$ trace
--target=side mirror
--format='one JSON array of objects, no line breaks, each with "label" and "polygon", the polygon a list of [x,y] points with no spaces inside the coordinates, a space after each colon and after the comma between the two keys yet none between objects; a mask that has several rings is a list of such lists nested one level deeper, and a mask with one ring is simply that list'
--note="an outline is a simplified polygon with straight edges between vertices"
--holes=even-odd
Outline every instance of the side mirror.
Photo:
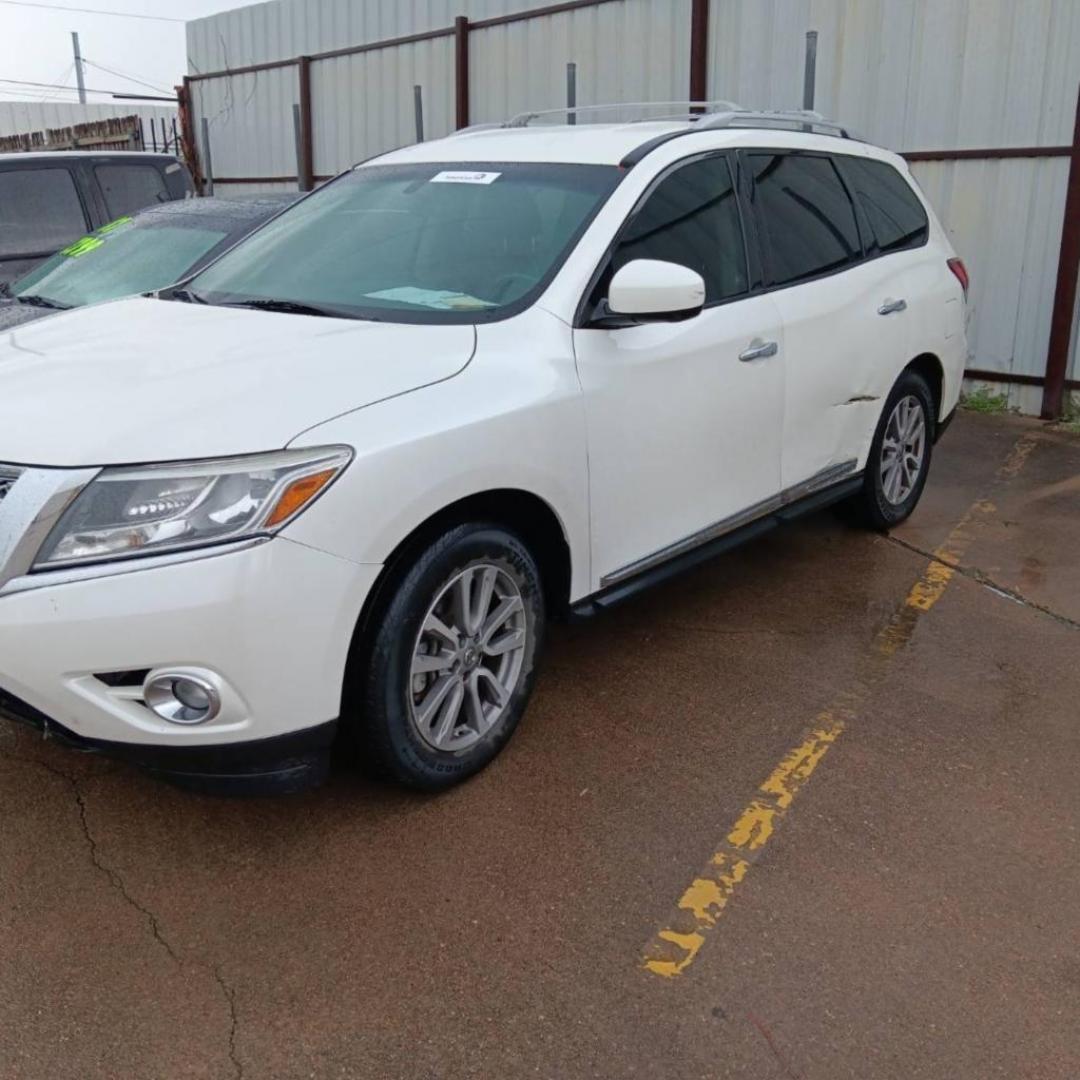
[{"label": "side mirror", "polygon": [[641,320],[674,321],[691,318],[702,310],[705,300],[705,284],[702,276],[695,271],[676,263],[647,259],[638,259],[628,263],[615,273],[609,287],[607,305],[609,314]]}]

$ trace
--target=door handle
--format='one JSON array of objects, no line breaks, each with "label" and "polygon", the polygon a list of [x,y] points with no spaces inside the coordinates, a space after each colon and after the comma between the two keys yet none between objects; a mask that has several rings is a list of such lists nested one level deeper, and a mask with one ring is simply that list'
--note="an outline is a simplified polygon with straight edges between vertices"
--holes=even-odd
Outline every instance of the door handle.
[{"label": "door handle", "polygon": [[904,311],[907,307],[906,300],[901,299],[895,300],[887,300],[877,309],[878,315],[888,315],[892,313]]},{"label": "door handle", "polygon": [[778,352],[778,344],[774,341],[765,342],[760,338],[755,338],[745,350],[739,354],[739,361],[748,362],[773,356]]}]

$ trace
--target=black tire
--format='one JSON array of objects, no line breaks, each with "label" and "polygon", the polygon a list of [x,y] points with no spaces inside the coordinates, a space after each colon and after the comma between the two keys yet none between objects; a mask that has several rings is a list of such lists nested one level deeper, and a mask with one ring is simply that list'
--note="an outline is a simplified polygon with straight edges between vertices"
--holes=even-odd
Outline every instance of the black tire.
[{"label": "black tire", "polygon": [[[347,713],[342,719],[350,727],[365,767],[375,775],[419,790],[443,790],[479,772],[503,749],[521,718],[532,691],[545,628],[545,605],[539,570],[531,552],[517,536],[492,523],[473,523],[454,526],[416,555],[397,574],[358,654],[355,671],[350,672],[354,692],[345,696]],[[443,589],[464,571],[481,566],[497,568],[518,589],[522,603],[525,643],[514,687],[493,726],[469,746],[461,749],[439,750],[424,739],[414,718],[416,678],[411,670],[423,620]],[[494,661],[472,660],[475,666]]]},{"label": "black tire", "polygon": [[[909,369],[904,371],[893,387],[885,402],[871,446],[861,491],[851,498],[848,507],[861,525],[880,531],[887,531],[908,518],[919,502],[929,473],[936,430],[936,418],[933,395],[925,379],[916,371]],[[922,462],[914,484],[904,498],[893,502],[886,494],[883,481],[883,449],[890,420],[899,403],[906,398],[914,398],[921,407],[925,428]]]}]

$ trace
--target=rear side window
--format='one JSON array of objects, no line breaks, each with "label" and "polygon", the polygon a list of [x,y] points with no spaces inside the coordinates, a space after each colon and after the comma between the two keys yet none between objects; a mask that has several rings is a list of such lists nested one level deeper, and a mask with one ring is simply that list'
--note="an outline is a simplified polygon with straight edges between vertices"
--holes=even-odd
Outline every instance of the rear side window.
[{"label": "rear side window", "polygon": [[170,197],[163,178],[156,168],[150,165],[126,164],[103,164],[95,166],[95,175],[102,189],[110,219],[130,214],[155,203],[169,201]]},{"label": "rear side window", "polygon": [[7,256],[51,253],[85,233],[87,225],[74,180],[68,169],[59,167],[45,167],[38,169],[19,168],[0,172],[0,256]]},{"label": "rear side window", "polygon": [[745,251],[731,172],[725,157],[711,157],[692,162],[679,168],[660,181],[628,226],[612,256],[615,271],[634,259],[655,259],[681,264],[700,273],[706,284],[706,304],[740,295],[748,290]]},{"label": "rear side window", "polygon": [[924,208],[909,184],[894,167],[884,162],[844,156],[843,161],[845,173],[868,219],[872,232],[874,244],[873,251],[886,253],[921,246],[928,241],[928,220]]},{"label": "rear side window", "polygon": [[753,203],[764,241],[764,253],[772,285],[783,285],[843,269],[861,259],[861,247],[854,208],[835,166],[828,157],[792,153],[752,153],[748,155],[754,185]]}]

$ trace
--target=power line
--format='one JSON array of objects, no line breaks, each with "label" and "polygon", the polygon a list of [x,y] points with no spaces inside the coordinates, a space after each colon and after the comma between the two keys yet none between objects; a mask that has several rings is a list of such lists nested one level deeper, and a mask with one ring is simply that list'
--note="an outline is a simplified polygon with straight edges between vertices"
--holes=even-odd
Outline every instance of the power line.
[{"label": "power line", "polygon": [[184,19],[127,12],[40,3],[29,0],[0,0],[0,4],[54,11],[82,13],[87,14],[138,19],[174,23],[187,23]]},{"label": "power line", "polygon": [[[22,80],[4,79],[0,78],[0,83],[9,85],[52,90],[67,91],[73,93],[77,92],[75,88],[53,83],[45,83]],[[87,87],[85,92],[98,94],[126,96],[122,90],[106,90]]]},{"label": "power line", "polygon": [[[74,67],[73,63],[69,62],[55,82],[56,87],[62,87],[67,90],[67,85],[68,79]],[[47,100],[57,93],[57,89],[45,89],[40,96],[42,101]]]},{"label": "power line", "polygon": [[84,57],[83,62],[104,72],[121,78],[146,88],[154,90],[164,94],[169,94],[169,90],[160,86],[149,83],[137,77],[107,67]]}]

